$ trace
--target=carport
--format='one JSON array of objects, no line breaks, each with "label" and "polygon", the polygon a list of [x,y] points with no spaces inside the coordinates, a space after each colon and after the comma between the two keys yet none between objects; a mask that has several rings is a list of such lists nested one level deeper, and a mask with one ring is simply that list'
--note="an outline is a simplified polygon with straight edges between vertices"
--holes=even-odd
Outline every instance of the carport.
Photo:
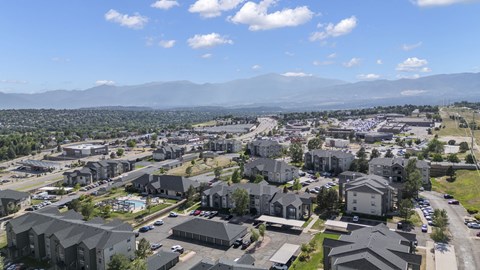
[{"label": "carport", "polygon": [[297,227],[301,228],[305,222],[300,220],[287,219],[283,218],[270,216],[266,215],[263,215],[257,218],[258,221],[261,221],[276,224],[288,226]]},{"label": "carport", "polygon": [[292,244],[286,243],[270,258],[270,260],[268,261],[275,263],[283,264],[287,264],[290,260],[295,254],[299,248],[301,246]]}]

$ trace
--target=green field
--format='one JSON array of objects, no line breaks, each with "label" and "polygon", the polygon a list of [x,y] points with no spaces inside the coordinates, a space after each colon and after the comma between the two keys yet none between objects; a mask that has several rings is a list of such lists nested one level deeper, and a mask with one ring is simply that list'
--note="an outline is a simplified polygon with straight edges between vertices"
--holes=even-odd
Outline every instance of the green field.
[{"label": "green field", "polygon": [[319,218],[313,225],[311,228],[311,229],[318,230],[320,231],[324,229],[325,225],[324,227],[325,220]]},{"label": "green field", "polygon": [[473,171],[459,170],[456,175],[456,180],[452,182],[447,181],[446,177],[438,178],[432,180],[432,190],[442,193],[447,193],[453,195],[465,208],[470,209],[476,209],[480,211],[480,188],[479,183],[480,179],[480,175],[477,171]]},{"label": "green field", "polygon": [[323,268],[323,248],[322,246],[324,238],[337,239],[339,238],[339,235],[333,234],[319,233],[314,236],[315,237],[311,240],[316,242],[316,249],[310,254],[310,258],[305,261],[300,261],[300,256],[294,261],[289,269],[308,270],[315,270]]}]

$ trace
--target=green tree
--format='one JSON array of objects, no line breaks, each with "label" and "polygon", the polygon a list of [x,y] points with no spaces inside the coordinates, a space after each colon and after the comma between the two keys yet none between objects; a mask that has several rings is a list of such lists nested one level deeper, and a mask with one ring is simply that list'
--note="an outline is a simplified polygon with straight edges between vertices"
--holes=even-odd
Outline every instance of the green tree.
[{"label": "green tree", "polygon": [[373,148],[370,156],[370,159],[372,159],[380,157],[380,152],[375,148]]},{"label": "green tree", "polygon": [[116,152],[116,155],[119,157],[123,156],[125,151],[123,148],[118,148]]},{"label": "green tree", "polygon": [[446,171],[446,175],[448,176],[450,181],[454,181],[456,177],[456,173],[455,169],[451,166],[449,166]]},{"label": "green tree", "polygon": [[259,239],[259,233],[257,231],[252,228],[250,231],[251,232],[250,239],[253,243],[258,241]]},{"label": "green tree", "polygon": [[161,174],[165,174],[166,173],[166,169],[164,168],[160,168],[159,173]]},{"label": "green tree", "polygon": [[235,169],[231,177],[232,184],[233,183],[239,183],[241,179],[241,177],[238,169]]},{"label": "green tree", "polygon": [[456,141],[454,140],[450,140],[446,143],[449,145],[455,145],[456,143]]},{"label": "green tree", "polygon": [[464,153],[469,150],[469,146],[467,142],[461,142],[459,145],[459,149],[461,153]]},{"label": "green tree", "polygon": [[68,203],[68,208],[69,210],[73,210],[77,212],[80,212],[81,208],[81,203],[79,199],[74,199]]},{"label": "green tree", "polygon": [[316,149],[321,149],[322,147],[323,142],[320,138],[316,137],[308,141],[307,147],[309,151]]},{"label": "green tree", "polygon": [[444,144],[437,139],[435,138],[428,143],[427,148],[428,152],[434,153],[438,153],[440,154],[444,152]]},{"label": "green tree", "polygon": [[448,222],[448,217],[447,213],[445,209],[435,209],[432,220],[436,227],[440,228],[440,229],[444,230],[447,228]]},{"label": "green tree", "polygon": [[433,228],[433,230],[431,234],[430,235],[431,239],[436,242],[443,243],[447,243],[449,239],[448,235],[446,234],[445,230],[435,227],[437,228]]},{"label": "green tree", "polygon": [[109,205],[105,205],[101,207],[100,208],[100,216],[105,219],[110,218],[111,216],[112,207]]},{"label": "green tree", "polygon": [[262,224],[259,225],[258,230],[259,233],[262,238],[263,239],[265,235],[266,229],[266,225],[262,223]]},{"label": "green tree", "polygon": [[447,156],[447,160],[452,163],[459,163],[460,161],[460,160],[456,154],[450,154]]},{"label": "green tree", "polygon": [[76,183],[74,187],[73,186],[74,191],[76,191],[80,190],[81,186],[79,183]]},{"label": "green tree", "polygon": [[147,270],[147,264],[145,260],[143,259],[138,258],[133,261],[132,260],[131,266],[131,270]]},{"label": "green tree", "polygon": [[299,191],[302,187],[302,186],[299,179],[297,178],[293,180],[295,181],[294,182],[292,188],[295,191]]},{"label": "green tree", "polygon": [[234,207],[230,209],[231,212],[241,216],[245,215],[247,213],[250,201],[249,200],[249,196],[248,192],[244,189],[240,188],[237,188],[232,194],[232,200],[234,204]]},{"label": "green tree", "polygon": [[442,155],[438,153],[434,153],[432,157],[432,161],[435,162],[443,162],[444,159],[443,159]]},{"label": "green tree", "polygon": [[151,196],[147,196],[146,198],[145,205],[146,208],[148,213],[149,211],[149,214],[152,207],[152,200]]},{"label": "green tree", "polygon": [[404,187],[403,198],[408,199],[416,198],[418,191],[422,185],[422,176],[420,171],[417,167],[417,159],[410,159],[407,164],[406,169],[405,167],[406,175],[405,183]]},{"label": "green tree", "polygon": [[258,174],[255,176],[254,183],[259,183],[263,181],[264,181],[264,176],[263,176],[259,174]]},{"label": "green tree", "polygon": [[414,213],[412,209],[413,208],[413,204],[411,200],[409,199],[405,199],[401,200],[398,206],[399,210],[399,214],[401,218],[402,217],[404,221],[408,221],[413,213]]},{"label": "green tree", "polygon": [[385,154],[384,157],[387,158],[393,158],[394,156],[391,150],[392,149],[388,149]]},{"label": "green tree", "polygon": [[289,151],[292,162],[297,163],[298,163],[302,162],[303,158],[303,152],[302,145],[299,143],[292,143],[289,148]]},{"label": "green tree", "polygon": [[216,168],[215,166],[214,173],[216,179],[220,178],[220,175],[221,177],[223,171],[222,167],[217,166]]},{"label": "green tree", "polygon": [[90,220],[92,217],[94,213],[95,207],[94,203],[90,201],[85,201],[84,203],[83,201],[81,208],[81,212],[85,220]]},{"label": "green tree", "polygon": [[465,158],[465,162],[468,164],[475,164],[475,160],[472,154],[467,154]]},{"label": "green tree", "polygon": [[128,139],[126,143],[127,147],[132,148],[134,148],[136,145],[136,141],[132,139]]},{"label": "green tree", "polygon": [[192,166],[196,164],[196,161],[194,160],[192,160],[191,163]]},{"label": "green tree", "polygon": [[194,204],[194,203],[196,192],[195,187],[194,189],[193,185],[190,185],[185,194],[186,200],[187,198],[186,205],[188,207],[189,207]]},{"label": "green tree", "polygon": [[361,147],[357,153],[356,154],[357,158],[360,159],[366,159],[366,151],[364,147]]},{"label": "green tree", "polygon": [[137,249],[135,252],[136,257],[141,259],[145,259],[152,253],[151,249],[151,245],[149,241],[144,238],[143,238],[139,241]]},{"label": "green tree", "polygon": [[192,173],[193,169],[193,167],[192,166],[188,166],[185,171],[185,172],[188,178],[189,177],[190,177]]},{"label": "green tree", "polygon": [[111,260],[108,264],[107,266],[107,270],[131,270],[131,262],[125,255],[121,254],[114,254]]}]

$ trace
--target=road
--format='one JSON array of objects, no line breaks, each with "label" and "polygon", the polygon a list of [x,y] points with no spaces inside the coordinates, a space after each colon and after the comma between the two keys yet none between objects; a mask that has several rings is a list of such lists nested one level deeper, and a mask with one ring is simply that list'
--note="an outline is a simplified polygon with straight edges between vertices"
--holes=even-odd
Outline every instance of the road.
[{"label": "road", "polygon": [[452,235],[451,243],[455,246],[456,255],[458,263],[458,269],[473,270],[480,269],[480,242],[478,239],[474,239],[474,233],[479,231],[470,229],[464,224],[464,216],[467,216],[468,214],[464,207],[460,205],[449,205],[447,200],[443,199],[443,195],[436,192],[423,192],[419,194],[429,200],[431,205],[435,209],[446,209],[449,219],[449,229]]},{"label": "road", "polygon": [[259,122],[259,124],[256,129],[251,132],[242,135],[237,138],[240,140],[248,140],[252,139],[258,135],[259,134],[263,133],[267,133],[275,128],[278,124],[276,120],[272,118],[258,118]]}]

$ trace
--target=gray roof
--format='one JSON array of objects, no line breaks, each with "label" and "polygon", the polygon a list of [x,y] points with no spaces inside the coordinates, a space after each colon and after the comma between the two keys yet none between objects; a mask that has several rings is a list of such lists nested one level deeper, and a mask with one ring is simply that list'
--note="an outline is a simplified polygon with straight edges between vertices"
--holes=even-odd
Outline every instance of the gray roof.
[{"label": "gray roof", "polygon": [[190,268],[190,270],[265,270],[269,268],[255,266],[252,264],[256,261],[252,256],[248,254],[244,254],[243,256],[239,258],[236,262],[228,259],[222,258],[215,262],[208,259],[204,259],[195,265]]},{"label": "gray roof", "polygon": [[324,245],[332,247],[328,256],[335,258],[332,265],[352,266],[356,269],[365,269],[400,270],[407,269],[408,263],[421,264],[421,256],[410,254],[410,240],[402,235],[390,230],[384,223],[373,227],[367,227],[353,231],[350,235],[343,235],[337,240],[329,239],[324,242]]},{"label": "gray roof", "polygon": [[157,149],[152,152],[154,153],[164,153],[171,152],[173,153],[177,152],[182,151],[182,148],[176,145],[169,145],[165,146],[160,147],[162,148],[157,148]]},{"label": "gray roof", "polygon": [[210,237],[227,241],[231,241],[236,237],[244,232],[247,233],[247,227],[239,225],[209,220],[208,219],[194,218],[178,225],[172,228],[172,230],[176,230],[204,236]]},{"label": "gray roof", "polygon": [[265,139],[258,139],[253,141],[248,145],[255,146],[263,146],[261,147],[275,146],[280,145],[277,141]]},{"label": "gray roof", "polygon": [[311,202],[310,195],[306,194],[301,195],[293,193],[289,193],[277,192],[273,198],[272,197],[271,203],[279,202],[281,205],[285,207],[291,205],[295,206],[297,208],[301,206],[301,205],[305,203],[310,204]]},{"label": "gray roof", "polygon": [[30,197],[30,194],[26,192],[22,192],[14,190],[8,189],[4,189],[6,190],[0,190],[0,199],[20,200]]},{"label": "gray roof", "polygon": [[156,270],[160,269],[165,266],[169,263],[175,260],[179,257],[179,253],[175,252],[160,250],[157,254],[150,256],[147,261],[147,269],[150,270]]},{"label": "gray roof", "polygon": [[197,188],[200,184],[197,182],[181,176],[167,175],[156,175],[144,174],[133,181],[134,184],[138,184],[144,186],[148,186],[153,188],[158,189],[170,190],[178,192],[186,192],[190,186]]},{"label": "gray roof", "polygon": [[276,173],[283,173],[289,170],[299,170],[295,167],[287,164],[286,162],[273,159],[265,158],[260,158],[255,160],[254,160],[246,164],[244,168],[246,170],[250,170],[254,168],[256,168],[260,171],[266,171]]},{"label": "gray roof", "polygon": [[345,190],[348,191],[353,191],[353,190],[361,192],[367,192],[372,193],[372,192],[380,194],[384,194],[386,190],[393,190],[394,188],[390,186],[388,180],[383,177],[375,175],[366,175],[368,176],[359,177],[352,181],[347,182],[345,185]]},{"label": "gray roof", "polygon": [[339,150],[328,150],[316,149],[318,150],[313,150],[306,153],[309,154],[313,156],[316,156],[326,158],[330,157],[343,158],[354,158],[354,155],[350,153]]},{"label": "gray roof", "polygon": [[228,194],[232,194],[235,190],[239,188],[244,189],[251,195],[259,196],[264,195],[274,195],[275,193],[280,191],[280,189],[273,185],[269,185],[265,180],[259,183],[251,183],[235,184],[229,185],[223,181],[219,184],[215,185],[211,188],[204,191],[204,194],[209,195],[217,194],[221,196]]},{"label": "gray roof", "polygon": [[[402,166],[402,167],[406,167],[409,161],[409,159],[402,158],[398,157],[393,157],[395,158],[375,158],[369,161],[369,165],[371,165],[392,166],[396,164]],[[429,163],[423,160],[417,160],[416,166],[420,169],[424,168],[428,168],[430,167]]]},{"label": "gray roof", "polygon": [[90,249],[95,248],[101,249],[108,247],[132,237],[134,234],[130,225],[118,220],[114,220],[108,223],[100,223],[98,218],[91,222],[81,220],[84,216],[72,210],[65,213],[61,213],[55,208],[49,207],[34,212],[30,212],[23,215],[8,222],[11,226],[13,231],[17,234],[27,231],[31,229],[38,234],[44,234],[48,237],[52,236],[57,237],[63,247],[67,247],[82,243]]}]

